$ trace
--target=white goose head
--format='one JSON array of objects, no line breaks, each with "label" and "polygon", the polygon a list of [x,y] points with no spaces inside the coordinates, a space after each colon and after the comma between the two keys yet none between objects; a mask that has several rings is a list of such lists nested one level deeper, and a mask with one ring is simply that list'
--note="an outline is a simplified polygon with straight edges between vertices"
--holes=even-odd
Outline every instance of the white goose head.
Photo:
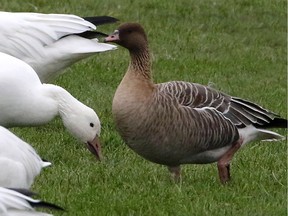
[{"label": "white goose head", "polygon": [[101,158],[101,147],[99,139],[100,134],[101,130],[101,125],[98,117],[95,111],[89,107],[83,104],[78,101],[74,101],[73,106],[73,110],[72,107],[67,107],[67,104],[59,108],[59,113],[63,121],[64,125],[71,134],[73,136],[77,139],[85,143],[90,152],[95,155],[98,160],[102,159]]}]

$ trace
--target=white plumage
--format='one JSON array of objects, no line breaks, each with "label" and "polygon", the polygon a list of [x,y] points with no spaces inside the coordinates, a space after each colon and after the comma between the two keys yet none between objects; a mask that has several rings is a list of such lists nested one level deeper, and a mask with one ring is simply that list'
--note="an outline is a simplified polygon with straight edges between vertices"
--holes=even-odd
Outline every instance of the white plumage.
[{"label": "white plumage", "polygon": [[32,147],[28,144],[19,138],[11,132],[3,127],[0,126],[0,168],[1,172],[0,179],[0,186],[6,187],[10,187],[23,188],[29,189],[34,181],[35,177],[40,174],[41,169],[52,164],[49,162],[44,162]]},{"label": "white plumage", "polygon": [[115,49],[116,46],[99,42],[97,38],[88,39],[76,34],[95,30],[96,26],[80,17],[74,15],[56,14],[24,13],[0,12],[0,51],[9,54],[22,60],[29,64],[36,72],[42,82],[49,82],[51,81],[61,74],[61,70],[82,59],[97,53]]},{"label": "white plumage", "polygon": [[98,117],[94,110],[80,102],[64,89],[58,86],[50,84],[42,84],[34,70],[29,65],[22,61],[9,55],[0,52],[0,125],[5,127],[24,126],[33,126],[42,125],[48,123],[58,115],[62,118],[63,123],[70,133],[75,137],[88,145],[89,150],[93,152],[99,159],[100,149],[100,144],[98,138],[100,134],[100,122]]}]

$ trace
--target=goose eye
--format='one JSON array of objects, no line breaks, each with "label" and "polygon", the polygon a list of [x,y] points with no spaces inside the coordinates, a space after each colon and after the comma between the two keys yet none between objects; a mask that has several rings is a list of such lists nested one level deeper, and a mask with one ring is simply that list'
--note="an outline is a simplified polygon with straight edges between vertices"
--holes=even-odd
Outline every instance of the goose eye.
[{"label": "goose eye", "polygon": [[89,126],[94,127],[94,124],[92,123],[89,124],[91,125]]}]

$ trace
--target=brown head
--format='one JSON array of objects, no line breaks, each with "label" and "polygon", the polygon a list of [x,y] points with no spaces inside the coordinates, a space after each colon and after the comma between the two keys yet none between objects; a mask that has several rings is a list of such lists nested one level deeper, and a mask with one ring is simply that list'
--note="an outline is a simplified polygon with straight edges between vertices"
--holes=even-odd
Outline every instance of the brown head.
[{"label": "brown head", "polygon": [[105,38],[105,42],[113,42],[126,48],[131,51],[134,50],[138,50],[143,48],[143,47],[147,48],[147,38],[145,32],[143,28],[140,24],[136,23],[125,23],[121,25],[120,25],[117,30],[113,31],[115,32],[109,35],[109,36]]}]

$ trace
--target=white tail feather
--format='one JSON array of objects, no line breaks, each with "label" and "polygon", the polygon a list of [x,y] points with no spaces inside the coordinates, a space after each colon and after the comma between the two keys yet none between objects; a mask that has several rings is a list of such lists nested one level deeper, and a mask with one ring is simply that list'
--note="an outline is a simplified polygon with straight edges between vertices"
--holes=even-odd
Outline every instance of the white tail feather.
[{"label": "white tail feather", "polygon": [[277,133],[272,131],[262,129],[258,129],[251,125],[244,128],[239,129],[239,132],[240,136],[243,140],[243,145],[249,142],[254,141],[270,141],[283,140],[284,138],[284,137]]},{"label": "white tail feather", "polygon": [[264,135],[262,139],[260,140],[263,141],[269,141],[284,140],[285,138],[285,137],[275,132],[267,130],[262,129],[258,129],[261,134]]},{"label": "white tail feather", "polygon": [[43,162],[42,165],[43,168],[46,167],[53,165],[49,162]]}]

